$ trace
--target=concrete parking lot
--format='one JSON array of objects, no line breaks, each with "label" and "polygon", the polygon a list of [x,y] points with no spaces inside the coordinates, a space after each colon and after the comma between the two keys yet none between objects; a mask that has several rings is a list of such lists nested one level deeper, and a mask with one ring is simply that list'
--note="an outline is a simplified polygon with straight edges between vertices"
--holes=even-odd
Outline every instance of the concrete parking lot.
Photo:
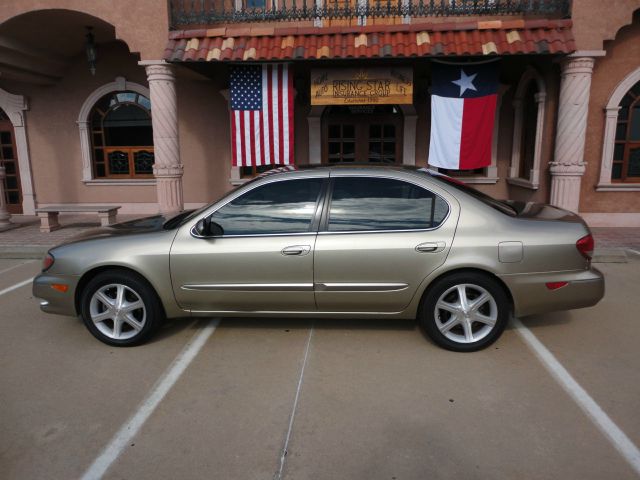
[{"label": "concrete parking lot", "polygon": [[[628,262],[599,264],[607,279],[607,297],[594,308],[521,319],[523,327],[513,322],[499,341],[489,349],[469,355],[440,350],[424,337],[414,322],[253,319],[211,319],[170,321],[151,343],[137,348],[117,349],[98,343],[76,318],[42,314],[26,281],[39,271],[39,261],[0,259],[0,478],[7,479],[135,478],[308,479],[629,479],[638,477],[640,458],[633,464],[640,440],[640,313],[640,255],[631,254]],[[605,417],[585,408],[557,368],[560,364]],[[530,332],[558,362],[554,370],[532,351],[523,331]]]}]

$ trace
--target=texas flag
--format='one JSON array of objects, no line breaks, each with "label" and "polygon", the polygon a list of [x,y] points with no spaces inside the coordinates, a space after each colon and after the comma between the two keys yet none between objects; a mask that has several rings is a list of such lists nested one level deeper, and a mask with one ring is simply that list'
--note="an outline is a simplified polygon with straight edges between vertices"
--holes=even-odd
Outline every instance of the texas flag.
[{"label": "texas flag", "polygon": [[491,148],[498,87],[498,68],[496,62],[464,65],[449,65],[432,62],[431,131],[428,163],[433,166],[453,170],[461,170],[481,168],[491,164]]}]

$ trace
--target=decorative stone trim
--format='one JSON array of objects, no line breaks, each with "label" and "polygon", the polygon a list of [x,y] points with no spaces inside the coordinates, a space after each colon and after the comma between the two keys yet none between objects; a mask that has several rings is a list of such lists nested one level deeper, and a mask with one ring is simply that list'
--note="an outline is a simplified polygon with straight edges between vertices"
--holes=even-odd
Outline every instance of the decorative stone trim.
[{"label": "decorative stone trim", "polygon": [[[543,78],[534,68],[529,67],[522,76],[517,87],[513,101],[514,113],[514,125],[511,161],[507,183],[514,185],[535,190],[539,188],[540,169],[542,148],[542,141],[544,128],[546,104],[546,86]],[[520,162],[521,144],[524,118],[523,105],[524,98],[529,84],[532,80],[536,82],[539,91],[535,95],[535,100],[537,105],[536,122],[536,132],[534,146],[534,155],[532,168],[527,178],[520,175],[525,172],[520,172]]]},{"label": "decorative stone trim", "polygon": [[[488,176],[455,176],[456,179],[468,184],[493,184],[498,183],[499,177],[495,176],[496,177],[492,177]],[[487,167],[488,169],[492,167]]]},{"label": "decorative stone trim", "polygon": [[633,192],[640,191],[640,183],[612,183],[607,185],[597,185],[596,191],[601,192]]},{"label": "decorative stone trim", "polygon": [[307,114],[308,128],[308,134],[309,138],[308,145],[308,159],[310,164],[315,165],[322,163],[322,138],[321,121],[322,115],[326,107],[324,106],[312,106],[308,115]]},{"label": "decorative stone trim", "polygon": [[584,175],[586,163],[569,165],[556,162],[550,162],[552,178],[551,191],[551,204],[578,213],[581,177]]},{"label": "decorative stone trim", "polygon": [[569,57],[562,60],[561,65],[561,80],[554,161],[549,164],[552,177],[550,203],[557,206],[573,211],[578,211],[580,195],[580,188],[581,178],[585,171],[584,152],[587,120],[591,81],[594,62],[594,57]]},{"label": "decorative stone trim", "polygon": [[530,189],[533,190],[537,190],[539,187],[539,183],[534,183],[526,179],[517,177],[515,178],[507,178],[507,182],[508,184],[517,186]]},{"label": "decorative stone trim", "polygon": [[153,170],[157,181],[156,185],[159,209],[163,213],[177,212],[184,209],[182,181],[183,171],[183,166],[180,161],[177,108],[177,96],[176,92],[174,66],[162,61],[144,61],[138,63],[145,66],[149,85],[152,110],[152,120],[155,162]]},{"label": "decorative stone trim", "polygon": [[32,173],[30,161],[29,149],[27,141],[25,112],[28,110],[28,102],[24,96],[11,94],[0,87],[0,107],[8,116],[14,128],[14,137],[16,145],[18,163],[18,167],[20,174],[22,197],[22,204],[23,214],[30,215],[35,215],[35,196],[33,186]]},{"label": "decorative stone trim", "polygon": [[605,116],[605,121],[601,162],[600,176],[596,191],[640,191],[640,184],[627,184],[613,183],[611,179],[615,141],[615,135],[618,113],[620,109],[619,105],[623,98],[627,93],[640,79],[640,67],[638,67],[621,81],[616,87],[612,93],[604,110]]},{"label": "decorative stone trim", "polygon": [[415,165],[416,149],[416,137],[417,113],[413,105],[399,105],[400,110],[403,112],[403,134],[402,165]]},{"label": "decorative stone trim", "polygon": [[602,57],[606,56],[606,51],[604,50],[578,50],[567,56],[570,57]]},{"label": "decorative stone trim", "polygon": [[[234,186],[242,185],[248,180],[241,178],[240,167],[235,166],[231,165],[229,183]],[[220,95],[225,99],[227,103],[227,107],[229,108],[229,103],[230,93],[229,89],[223,89],[219,91]]]},{"label": "decorative stone trim", "polygon": [[[82,164],[82,181],[86,183],[94,180],[93,176],[92,159],[92,146],[90,135],[90,121],[89,116],[93,107],[103,96],[113,92],[123,91],[127,90],[135,92],[150,98],[150,93],[148,88],[142,85],[132,82],[127,81],[124,77],[116,77],[114,81],[107,84],[103,85],[92,92],[85,100],[79,113],[77,122],[79,130]],[[130,185],[134,185],[134,183],[127,181],[120,181]]]},{"label": "decorative stone trim", "polygon": [[500,113],[504,95],[509,88],[509,86],[504,84],[499,84],[498,93],[494,123],[494,127],[492,135],[491,164],[486,170],[486,176],[482,179],[475,178],[463,179],[461,180],[471,183],[495,183],[499,180],[497,162],[499,138],[500,120]]},{"label": "decorative stone trim", "polygon": [[4,181],[6,177],[5,168],[4,166],[0,165],[0,231],[4,230],[11,225],[10,219],[11,215],[8,213],[5,198],[4,185]]},{"label": "decorative stone trim", "polygon": [[155,179],[133,179],[129,180],[107,179],[97,179],[93,180],[83,180],[83,184],[90,186],[155,186],[157,182]]}]

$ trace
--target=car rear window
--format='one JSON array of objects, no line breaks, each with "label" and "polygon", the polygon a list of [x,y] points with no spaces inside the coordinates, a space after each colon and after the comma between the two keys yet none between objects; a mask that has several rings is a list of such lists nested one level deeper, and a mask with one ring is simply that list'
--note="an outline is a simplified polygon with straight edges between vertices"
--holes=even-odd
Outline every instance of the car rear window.
[{"label": "car rear window", "polygon": [[416,170],[428,175],[435,180],[443,183],[467,194],[473,197],[477,200],[509,216],[517,216],[516,210],[506,202],[494,198],[456,179],[432,170],[424,168]]}]

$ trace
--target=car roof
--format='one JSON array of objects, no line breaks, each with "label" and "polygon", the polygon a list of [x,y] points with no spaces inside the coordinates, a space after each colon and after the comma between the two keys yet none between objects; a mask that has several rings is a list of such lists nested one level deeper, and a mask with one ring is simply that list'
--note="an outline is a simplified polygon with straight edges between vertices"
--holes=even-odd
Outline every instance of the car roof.
[{"label": "car roof", "polygon": [[427,168],[407,165],[372,165],[369,163],[355,163],[328,165],[324,164],[310,165],[293,165],[278,167],[259,174],[256,178],[261,178],[268,177],[272,175],[283,174],[293,174],[294,172],[315,171],[346,171],[351,170],[356,171],[361,174],[369,172],[374,173],[393,171],[411,173],[419,171],[426,171]]}]

